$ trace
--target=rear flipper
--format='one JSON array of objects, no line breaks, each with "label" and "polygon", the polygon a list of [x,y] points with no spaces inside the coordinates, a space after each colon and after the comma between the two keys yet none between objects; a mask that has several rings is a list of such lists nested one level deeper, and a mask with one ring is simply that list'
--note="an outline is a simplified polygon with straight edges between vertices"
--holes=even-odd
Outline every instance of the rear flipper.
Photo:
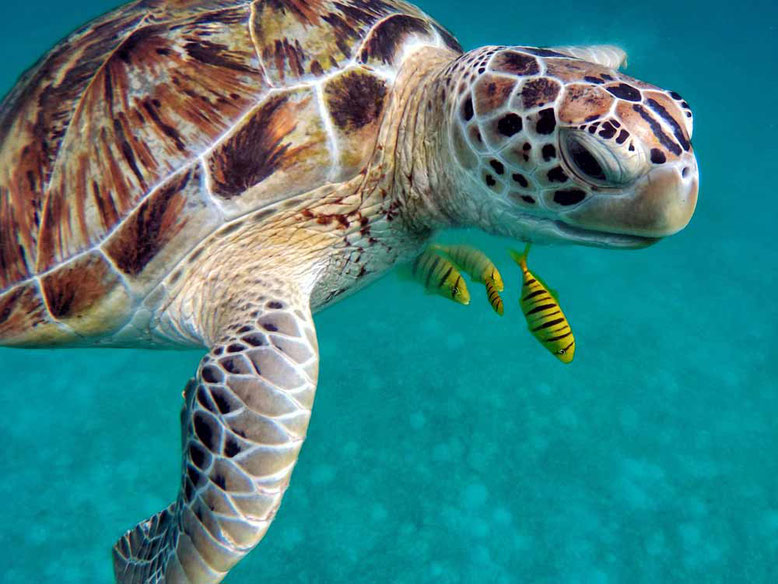
[{"label": "rear flipper", "polygon": [[183,462],[182,482],[176,502],[125,534],[113,549],[115,580],[120,584],[166,583],[207,584],[220,582],[230,569],[260,541],[273,519],[287,485],[306,432],[314,396],[318,367],[318,352],[311,314],[306,302],[296,301],[291,293],[283,296],[262,299],[232,321],[221,340],[199,364],[197,377],[187,385],[182,416]]}]

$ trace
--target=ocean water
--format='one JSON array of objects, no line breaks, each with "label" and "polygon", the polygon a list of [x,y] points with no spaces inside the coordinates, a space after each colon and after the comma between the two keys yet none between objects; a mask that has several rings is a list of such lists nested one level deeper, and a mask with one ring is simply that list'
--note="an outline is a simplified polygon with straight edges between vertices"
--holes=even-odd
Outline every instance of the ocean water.
[{"label": "ocean water", "polygon": [[[778,583],[778,435],[777,232],[778,6],[773,2],[558,0],[554,2],[423,0],[418,4],[453,31],[466,48],[498,43],[534,45],[616,43],[630,53],[628,74],[680,92],[693,105],[696,121],[694,140],[702,178],[698,210],[687,230],[644,251],[618,252],[576,247],[535,247],[530,265],[559,291],[578,340],[575,363],[563,367],[528,335],[515,300],[519,277],[504,251],[509,242],[471,232],[442,234],[446,240],[475,242],[496,259],[507,281],[506,316],[497,319],[477,288],[467,308],[431,296],[391,275],[317,316],[321,356],[320,384],[308,439],[276,522],[261,545],[228,576],[227,583],[615,583]],[[130,350],[0,350],[0,446],[3,474],[0,484],[0,583],[110,583],[110,548],[119,534],[172,501],[178,484],[180,394],[201,353]],[[57,38],[113,5],[100,0],[4,0],[0,9],[0,93]]]}]

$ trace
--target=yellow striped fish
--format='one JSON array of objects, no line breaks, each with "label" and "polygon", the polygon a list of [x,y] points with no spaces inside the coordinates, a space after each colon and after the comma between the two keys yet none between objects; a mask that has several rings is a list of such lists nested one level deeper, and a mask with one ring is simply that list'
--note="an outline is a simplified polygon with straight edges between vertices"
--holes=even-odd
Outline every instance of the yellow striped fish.
[{"label": "yellow striped fish", "polygon": [[456,245],[450,246],[436,245],[432,247],[443,252],[461,269],[477,282],[484,284],[491,281],[498,292],[504,291],[504,284],[500,274],[493,262],[481,251],[470,246],[464,245]]},{"label": "yellow striped fish", "polygon": [[563,363],[570,363],[573,359],[575,351],[575,340],[570,326],[560,307],[556,298],[538,278],[528,270],[526,260],[531,244],[527,244],[523,253],[510,250],[511,255],[521,268],[523,273],[523,283],[520,301],[520,305],[527,321],[529,330],[541,344]]},{"label": "yellow striped fish", "polygon": [[489,302],[494,310],[501,316],[502,316],[504,312],[504,308],[502,299],[500,296],[495,284],[488,280],[487,280],[485,284]]},{"label": "yellow striped fish", "polygon": [[489,303],[495,311],[502,316],[504,312],[503,303],[499,294],[504,288],[502,277],[494,264],[483,252],[470,246],[462,245],[446,246],[434,244],[433,248],[446,254],[455,264],[477,282],[485,284]]},{"label": "yellow striped fish", "polygon": [[464,279],[453,263],[431,249],[427,249],[415,259],[412,265],[412,274],[418,281],[423,283],[428,292],[432,292],[451,299],[466,306],[470,301],[470,296]]}]

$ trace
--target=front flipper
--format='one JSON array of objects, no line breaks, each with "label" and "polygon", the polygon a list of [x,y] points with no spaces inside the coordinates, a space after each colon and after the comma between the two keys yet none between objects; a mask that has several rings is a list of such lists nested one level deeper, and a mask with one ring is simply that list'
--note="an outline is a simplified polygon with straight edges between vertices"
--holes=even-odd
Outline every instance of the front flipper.
[{"label": "front flipper", "polygon": [[304,439],[314,398],[318,368],[318,350],[309,303],[290,291],[276,293],[242,306],[239,312],[224,329],[223,335],[199,365],[196,378],[187,385],[182,416],[183,460],[182,482],[176,502],[125,534],[114,547],[114,570],[118,584],[174,583],[207,584],[220,582],[230,569],[260,541],[275,516]]},{"label": "front flipper", "polygon": [[589,46],[567,46],[553,47],[552,50],[570,56],[616,70],[627,66],[627,55],[625,51],[619,47],[612,45],[591,45]]}]

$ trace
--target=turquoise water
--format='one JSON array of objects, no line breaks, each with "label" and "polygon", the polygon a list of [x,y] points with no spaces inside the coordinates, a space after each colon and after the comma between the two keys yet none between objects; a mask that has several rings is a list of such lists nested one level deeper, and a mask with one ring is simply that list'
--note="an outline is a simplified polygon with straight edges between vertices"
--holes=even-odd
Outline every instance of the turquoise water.
[{"label": "turquoise water", "polygon": [[[605,0],[538,2],[428,0],[418,4],[455,32],[466,48],[501,42],[544,45],[607,42],[623,45],[630,54],[629,74],[681,92],[696,111],[695,145],[703,177],[697,214],[685,232],[638,253],[571,247],[536,247],[531,265],[559,290],[579,341],[575,363],[562,367],[529,337],[510,293],[503,320],[493,316],[479,290],[467,309],[428,295],[392,275],[317,316],[321,353],[320,385],[308,439],[279,517],[258,549],[234,570],[226,582],[665,583],[778,582],[778,378],[775,290],[778,278],[775,244],[778,76],[778,7],[772,2],[618,2]],[[87,583],[111,581],[109,548],[124,530],[172,501],[179,480],[179,394],[198,361],[200,353],[115,350],[24,351],[1,349],[0,445],[4,470],[0,488],[0,581],[6,583]],[[57,38],[111,4],[94,0],[64,2],[4,0],[0,13],[0,91]],[[504,252],[507,242],[477,234],[451,234],[449,240],[471,240],[500,261],[510,291],[520,283]]]}]

